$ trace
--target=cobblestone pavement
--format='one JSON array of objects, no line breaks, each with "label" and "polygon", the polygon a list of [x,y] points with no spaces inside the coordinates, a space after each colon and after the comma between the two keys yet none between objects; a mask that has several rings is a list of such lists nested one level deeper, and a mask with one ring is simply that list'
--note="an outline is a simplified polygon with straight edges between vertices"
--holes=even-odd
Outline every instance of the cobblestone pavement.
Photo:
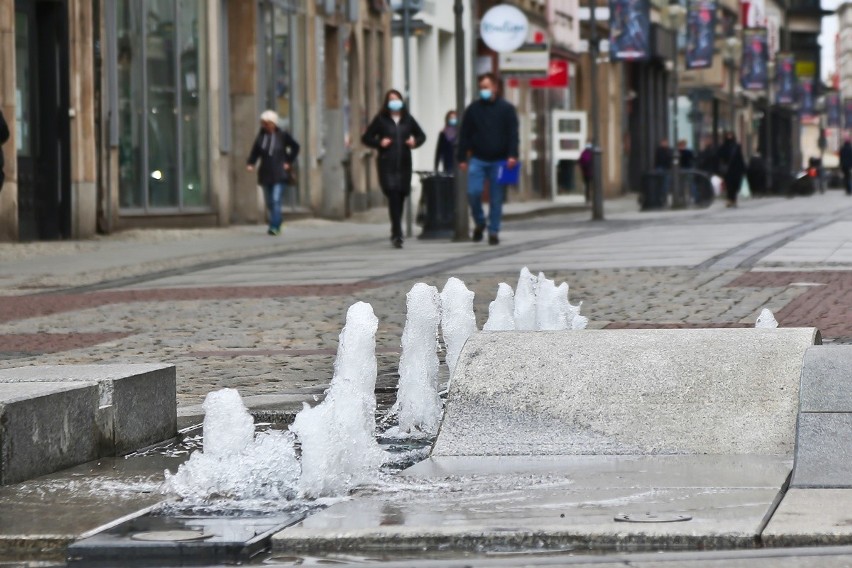
[{"label": "cobblestone pavement", "polygon": [[733,211],[716,205],[708,210],[639,214],[631,201],[614,203],[605,223],[592,223],[584,215],[570,214],[507,223],[498,245],[409,240],[402,252],[389,248],[383,224],[312,222],[288,227],[283,240],[270,245],[258,227],[199,231],[164,240],[143,234],[51,247],[4,244],[0,254],[0,367],[46,364],[129,362],[165,362],[177,365],[179,406],[196,405],[211,390],[232,386],[245,395],[304,393],[306,398],[322,391],[332,376],[335,349],[347,307],[357,300],[371,302],[380,320],[377,342],[380,373],[390,378],[397,365],[406,291],[419,280],[441,287],[449,276],[460,276],[476,294],[475,306],[480,327],[500,281],[515,284],[520,267],[546,271],[547,277],[570,283],[572,302],[582,301],[591,328],[729,326],[752,325],[762,307],[771,307],[782,326],[812,325],[820,328],[826,341],[852,342],[852,201],[836,190],[812,198],[751,200]]}]

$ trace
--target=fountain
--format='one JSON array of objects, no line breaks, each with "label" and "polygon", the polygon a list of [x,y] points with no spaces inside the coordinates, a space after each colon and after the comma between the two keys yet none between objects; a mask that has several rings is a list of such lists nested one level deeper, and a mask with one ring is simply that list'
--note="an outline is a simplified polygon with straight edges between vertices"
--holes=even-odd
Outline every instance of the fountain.
[{"label": "fountain", "polygon": [[498,284],[498,291],[495,300],[490,303],[489,308],[489,315],[488,319],[483,327],[483,331],[506,331],[515,329],[514,310],[515,301],[512,287],[505,283]]},{"label": "fountain", "polygon": [[525,267],[521,270],[515,294],[514,311],[515,330],[521,330],[532,331],[536,329],[536,298],[537,278]]},{"label": "fountain", "polygon": [[761,312],[756,321],[755,328],[764,328],[769,329],[778,327],[778,323],[772,311],[764,307]]},{"label": "fountain", "polygon": [[440,295],[442,311],[441,316],[441,328],[447,351],[446,356],[446,361],[449,368],[451,380],[457,360],[464,344],[470,336],[477,328],[473,307],[474,293],[468,289],[462,281],[457,278],[451,277],[445,285]]}]

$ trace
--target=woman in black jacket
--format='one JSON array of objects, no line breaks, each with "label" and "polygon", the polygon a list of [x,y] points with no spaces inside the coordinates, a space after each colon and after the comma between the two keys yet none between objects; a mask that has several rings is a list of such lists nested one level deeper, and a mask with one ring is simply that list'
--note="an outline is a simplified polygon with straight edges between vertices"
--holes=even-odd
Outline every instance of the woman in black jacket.
[{"label": "woman in black jacket", "polygon": [[268,110],[261,114],[261,128],[257,135],[248,158],[246,167],[247,171],[254,171],[256,162],[260,159],[260,165],[257,169],[258,184],[263,187],[265,202],[269,218],[268,235],[279,236],[282,221],[281,210],[282,196],[286,185],[293,183],[292,169],[299,152],[300,146],[288,133],[278,127],[279,117],[274,111]]},{"label": "woman in black jacket", "polygon": [[404,104],[402,96],[398,91],[391,89],[385,96],[383,107],[370,124],[362,137],[362,141],[365,145],[378,150],[377,164],[380,187],[388,202],[391,225],[391,240],[394,247],[402,248],[403,238],[401,220],[405,199],[409,196],[411,188],[412,166],[411,149],[421,146],[425,142],[426,136],[416,121],[408,112]]}]

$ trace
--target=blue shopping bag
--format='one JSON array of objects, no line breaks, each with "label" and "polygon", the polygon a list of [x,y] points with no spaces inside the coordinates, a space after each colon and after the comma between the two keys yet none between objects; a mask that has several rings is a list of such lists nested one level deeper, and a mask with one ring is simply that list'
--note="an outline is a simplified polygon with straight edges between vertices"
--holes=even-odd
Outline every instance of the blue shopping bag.
[{"label": "blue shopping bag", "polygon": [[508,168],[505,160],[500,162],[498,173],[498,183],[505,185],[516,185],[519,183],[521,164],[520,160],[517,162],[514,168]]}]

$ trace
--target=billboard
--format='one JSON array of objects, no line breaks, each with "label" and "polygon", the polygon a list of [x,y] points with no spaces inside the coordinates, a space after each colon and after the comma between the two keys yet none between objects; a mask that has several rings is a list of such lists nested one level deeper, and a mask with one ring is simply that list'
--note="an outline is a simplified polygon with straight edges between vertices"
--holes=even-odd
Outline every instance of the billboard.
[{"label": "billboard", "polygon": [[812,76],[807,76],[803,77],[799,77],[799,97],[798,95],[799,111],[800,115],[808,117],[815,115],[815,78]]},{"label": "billboard", "polygon": [[793,105],[796,101],[796,90],[795,57],[788,53],[778,54],[776,61],[776,103],[784,105]]},{"label": "billboard", "polygon": [[610,44],[610,59],[616,61],[633,61],[647,59],[650,55],[650,11],[649,0],[609,0],[610,18],[609,24],[610,28],[609,40]]},{"label": "billboard", "polygon": [[704,69],[712,66],[715,37],[716,15],[716,0],[689,0],[687,16],[687,42],[685,54],[685,64],[687,69]]},{"label": "billboard", "polygon": [[741,87],[746,90],[766,90],[768,86],[768,34],[765,28],[744,29],[743,36],[743,45],[741,69]]},{"label": "billboard", "polygon": [[830,128],[838,128],[842,125],[840,123],[841,117],[840,98],[837,93],[830,93],[825,95],[826,115],[826,126]]}]

